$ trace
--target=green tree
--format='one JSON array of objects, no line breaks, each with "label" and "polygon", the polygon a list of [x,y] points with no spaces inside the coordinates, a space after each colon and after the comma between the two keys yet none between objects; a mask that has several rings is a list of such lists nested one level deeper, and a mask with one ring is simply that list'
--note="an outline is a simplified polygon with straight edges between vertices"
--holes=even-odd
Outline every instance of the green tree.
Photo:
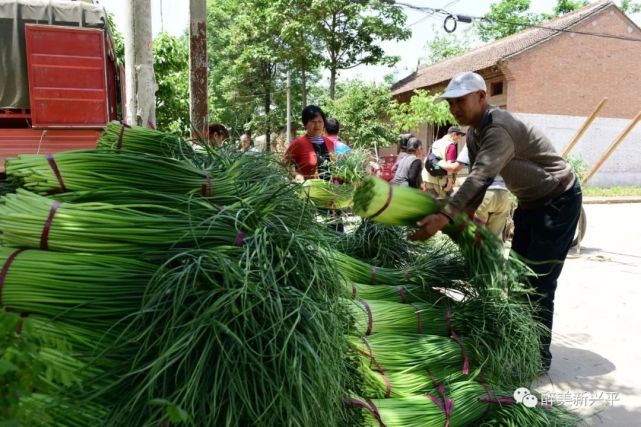
[{"label": "green tree", "polygon": [[425,64],[429,65],[440,62],[450,57],[462,54],[479,45],[479,36],[475,26],[470,26],[459,32],[453,33],[448,33],[444,31],[442,27],[438,27],[433,24],[432,28],[434,36],[426,45],[426,56],[419,59],[419,66]]},{"label": "green tree", "polygon": [[189,73],[188,69],[189,59],[189,49],[186,36],[180,37],[175,37],[163,32],[153,41],[154,71],[157,86],[156,97],[156,118],[158,128],[172,133],[187,134],[190,129],[189,106]]},{"label": "green tree", "polygon": [[398,57],[386,55],[380,43],[386,41],[408,39],[412,33],[405,28],[406,16],[400,6],[395,5],[391,2],[360,0],[312,0],[309,12],[315,25],[308,29],[317,39],[325,51],[324,65],[329,71],[330,75],[329,96],[333,99],[336,95],[336,82],[339,71],[349,69],[362,64],[387,64],[392,65],[398,61]]},{"label": "green tree", "polygon": [[481,39],[486,42],[502,38],[523,30],[526,26],[539,23],[543,18],[542,16],[529,12],[530,4],[530,0],[503,0],[490,6],[490,12],[484,15],[484,20],[475,25]]},{"label": "green tree", "polygon": [[270,150],[273,119],[272,110],[275,92],[283,90],[281,77],[287,69],[287,44],[281,36],[281,31],[285,17],[282,9],[283,3],[266,0],[243,0],[238,2],[245,11],[236,17],[232,30],[233,36],[230,44],[227,48],[230,56],[235,54],[236,58],[231,65],[231,73],[228,77],[236,87],[244,87],[260,97],[262,101],[262,116],[263,120],[261,124],[266,136],[266,151]]},{"label": "green tree", "polygon": [[641,4],[633,1],[631,0],[621,0],[620,4],[619,6],[622,11],[627,14],[633,14],[641,12]]},{"label": "green tree", "polygon": [[309,0],[275,0],[282,3],[283,19],[281,33],[289,59],[287,68],[293,73],[293,82],[299,86],[300,92],[300,102],[301,108],[307,105],[308,86],[315,84],[320,78],[319,70],[324,58],[318,53],[323,51],[319,41],[315,36],[314,32],[309,29],[315,27],[314,17],[308,12],[309,6]]},{"label": "green tree", "polygon": [[435,103],[437,96],[429,93],[423,90],[417,90],[408,103],[399,103],[394,100],[391,111],[391,118],[398,133],[407,132],[416,129],[422,124],[426,123],[431,125],[440,126],[456,122],[450,111],[446,102]]},{"label": "green tree", "polygon": [[107,11],[107,26],[108,30],[111,35],[112,40],[114,44],[115,54],[119,64],[124,64],[124,38],[122,34],[116,26],[113,13]]},{"label": "green tree", "polygon": [[384,85],[378,85],[357,80],[337,84],[336,98],[332,100],[326,95],[322,105],[328,116],[337,118],[342,124],[341,137],[351,146],[359,148],[367,148],[388,146],[397,142],[398,133],[410,131],[425,123],[437,126],[442,126],[456,121],[449,111],[447,103],[443,102],[439,103],[435,102],[437,96],[422,90],[418,90],[408,103],[400,103],[392,98],[390,89]]},{"label": "green tree", "polygon": [[246,123],[250,121],[260,99],[244,87],[235,87],[236,79],[230,77],[234,57],[228,49],[234,35],[233,29],[235,17],[243,11],[235,0],[209,0],[207,4],[207,29],[208,67],[209,74],[208,79],[209,117],[209,123],[222,123],[231,128],[234,132],[242,131]]},{"label": "green tree", "polygon": [[557,0],[557,4],[554,9],[553,16],[557,16],[565,14],[573,11],[585,6],[589,4],[588,0]]},{"label": "green tree", "polygon": [[[399,7],[370,1],[322,0],[209,0],[208,5],[208,44],[210,75],[210,121],[220,122],[236,130],[249,128],[255,133],[265,133],[268,139],[273,130],[284,127],[285,121],[286,72],[291,71],[292,114],[296,118],[299,108],[309,103],[308,98],[318,101],[320,68],[324,66],[334,70],[330,91],[334,97],[336,90],[336,77],[339,70],[365,63],[390,63],[395,60],[385,55],[378,42],[410,34],[401,27],[406,17]],[[333,28],[331,35],[328,28]]]},{"label": "green tree", "polygon": [[427,57],[421,59],[421,62],[429,65],[439,62],[449,57],[458,55],[467,51],[468,49],[464,44],[464,42],[459,39],[453,34],[448,34],[444,35],[437,35],[427,43]]},{"label": "green tree", "polygon": [[272,131],[284,126],[286,113],[286,72],[291,70],[292,92],[292,105],[294,113],[307,95],[307,86],[317,81],[320,59],[315,60],[313,42],[303,31],[310,22],[301,14],[296,14],[302,6],[302,0],[245,0],[239,1],[220,0],[208,2],[208,50],[210,58],[210,120],[226,124],[234,131],[250,130],[254,133],[264,133],[269,141]]},{"label": "green tree", "polygon": [[337,85],[335,98],[333,100],[326,96],[322,106],[328,117],[335,117],[341,124],[341,136],[350,146],[358,148],[373,148],[392,145],[396,142],[397,134],[390,120],[393,103],[390,91],[388,87],[358,80],[351,80]]}]

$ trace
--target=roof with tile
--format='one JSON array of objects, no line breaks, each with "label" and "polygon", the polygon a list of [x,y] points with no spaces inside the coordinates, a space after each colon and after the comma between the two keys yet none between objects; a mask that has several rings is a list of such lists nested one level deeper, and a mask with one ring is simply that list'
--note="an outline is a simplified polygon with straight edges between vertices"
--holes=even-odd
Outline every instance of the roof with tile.
[{"label": "roof with tile", "polygon": [[[451,79],[453,75],[465,71],[480,71],[547,41],[563,32],[542,28],[532,27],[522,31],[498,40],[457,56],[452,57],[432,65],[422,68],[396,83],[392,87],[392,94],[397,95],[421,88],[433,86]],[[610,0],[601,0],[541,24],[539,25],[560,30],[567,30],[607,8],[615,5]]]}]

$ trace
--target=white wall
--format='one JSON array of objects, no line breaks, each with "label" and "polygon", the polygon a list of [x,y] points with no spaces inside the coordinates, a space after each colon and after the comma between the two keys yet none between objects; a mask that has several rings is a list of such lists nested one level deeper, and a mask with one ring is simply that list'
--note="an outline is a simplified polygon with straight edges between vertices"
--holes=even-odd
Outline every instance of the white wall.
[{"label": "white wall", "polygon": [[[587,186],[600,187],[623,186],[641,186],[641,123],[639,123],[602,166],[595,176],[590,179]],[[597,118],[569,155],[581,159],[591,167],[627,125],[631,121],[626,119]],[[514,113],[518,117],[542,130],[552,141],[557,150],[561,153],[587,117]]]}]

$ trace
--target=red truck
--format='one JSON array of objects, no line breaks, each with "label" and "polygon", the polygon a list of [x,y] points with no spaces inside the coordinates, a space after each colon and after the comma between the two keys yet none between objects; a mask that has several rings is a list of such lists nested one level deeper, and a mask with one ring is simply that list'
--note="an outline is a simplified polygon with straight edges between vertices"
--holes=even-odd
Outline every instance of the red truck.
[{"label": "red truck", "polygon": [[23,0],[5,0],[0,3],[0,180],[4,171],[4,159],[20,154],[29,153],[47,154],[67,150],[94,147],[101,132],[108,122],[122,118],[120,102],[124,97],[121,92],[122,67],[118,65],[114,44],[108,28],[106,11],[97,2],[54,0],[43,2],[27,2]]}]

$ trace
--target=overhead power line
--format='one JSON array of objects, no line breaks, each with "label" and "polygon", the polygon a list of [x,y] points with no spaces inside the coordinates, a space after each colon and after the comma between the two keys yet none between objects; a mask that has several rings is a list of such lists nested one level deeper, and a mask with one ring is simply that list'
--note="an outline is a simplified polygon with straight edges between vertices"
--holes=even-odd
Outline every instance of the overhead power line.
[{"label": "overhead power line", "polygon": [[[426,20],[431,18],[434,19],[439,19],[433,14],[435,13],[428,13],[422,18],[421,18],[414,22],[409,24],[408,27],[411,27],[425,21]],[[450,7],[454,5],[460,1],[461,0],[454,0],[449,2],[440,9],[442,9]]]},{"label": "overhead power line", "polygon": [[505,24],[528,28],[534,28],[546,30],[554,32],[566,33],[596,37],[620,40],[624,41],[641,42],[641,38],[616,35],[612,34],[582,31],[559,28],[552,27],[544,25],[525,23],[507,20],[492,19],[484,17],[472,16],[457,14],[448,11],[443,8],[435,8],[420,6],[402,2],[395,2],[396,5],[426,13],[429,17],[440,16],[443,20],[444,30],[450,33],[455,31],[459,22],[468,23],[476,22],[488,24]]}]

